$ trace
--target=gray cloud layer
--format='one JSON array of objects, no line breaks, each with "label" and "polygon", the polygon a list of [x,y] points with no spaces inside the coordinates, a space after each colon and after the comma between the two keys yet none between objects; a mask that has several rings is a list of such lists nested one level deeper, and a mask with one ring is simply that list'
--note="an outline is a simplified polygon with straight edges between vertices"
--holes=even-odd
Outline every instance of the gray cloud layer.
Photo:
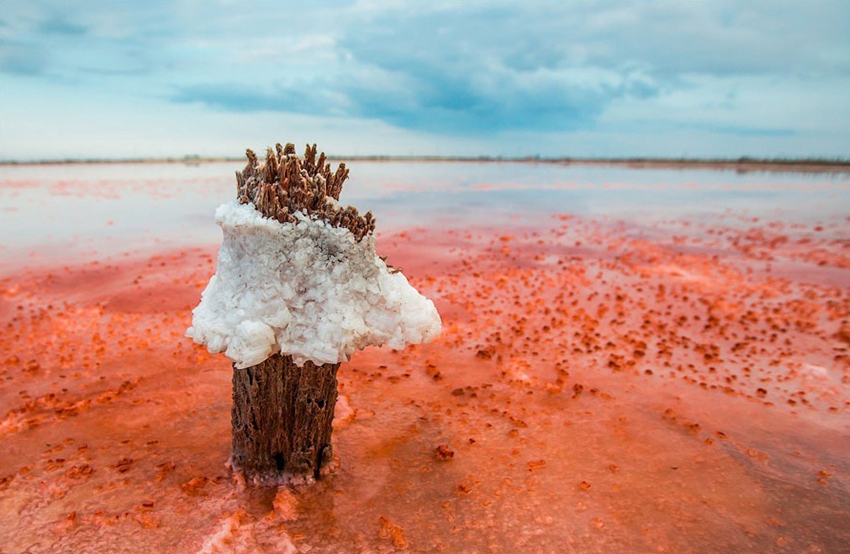
[{"label": "gray cloud layer", "polygon": [[[747,86],[792,82],[799,88],[850,82],[850,4],[837,2],[780,3],[776,2],[568,2],[289,3],[253,2],[98,2],[90,3],[5,1],[1,13],[0,72],[50,80],[87,83],[133,94],[155,95],[176,103],[201,103],[218,110],[240,112],[270,111],[379,120],[400,128],[464,135],[477,135],[508,130],[570,131],[597,128],[605,111],[618,104],[647,105],[663,96],[692,94],[705,109],[733,111]],[[736,125],[720,121],[714,126],[717,132],[750,133],[791,132],[785,127],[746,121]],[[680,125],[706,126],[707,122],[681,120]]]}]

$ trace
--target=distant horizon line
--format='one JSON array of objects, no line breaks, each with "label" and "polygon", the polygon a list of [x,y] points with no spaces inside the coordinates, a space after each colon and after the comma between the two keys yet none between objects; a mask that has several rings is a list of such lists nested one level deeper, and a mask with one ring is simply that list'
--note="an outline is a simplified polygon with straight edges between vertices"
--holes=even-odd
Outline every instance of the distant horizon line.
[{"label": "distant horizon line", "polygon": [[[377,155],[328,155],[327,160],[338,162],[360,161],[367,162],[480,163],[516,163],[566,165],[596,165],[625,166],[638,169],[661,168],[673,169],[696,168],[747,171],[780,171],[845,173],[850,172],[850,159],[837,157],[766,158],[743,156],[735,158],[661,157],[641,156],[593,157],[503,156]],[[177,157],[75,158],[28,160],[0,160],[0,165],[11,166],[34,165],[137,164],[169,164],[180,163],[190,165],[198,165],[206,163],[245,162],[245,157],[227,156],[223,157],[192,155]]]}]

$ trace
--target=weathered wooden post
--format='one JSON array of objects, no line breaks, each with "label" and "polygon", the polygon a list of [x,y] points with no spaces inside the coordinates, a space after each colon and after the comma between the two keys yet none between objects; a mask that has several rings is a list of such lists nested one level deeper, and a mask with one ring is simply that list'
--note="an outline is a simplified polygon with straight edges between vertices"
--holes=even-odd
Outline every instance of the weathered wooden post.
[{"label": "weathered wooden post", "polygon": [[376,253],[374,237],[375,221],[370,213],[361,216],[354,207],[344,207],[337,202],[348,172],[343,163],[333,173],[323,153],[317,157],[316,145],[308,146],[302,161],[291,144],[274,149],[269,149],[264,163],[249,149],[247,167],[237,175],[237,201],[219,206],[215,217],[224,234],[216,271],[203,294],[186,335],[215,353],[223,352],[233,360],[232,465],[251,483],[280,483],[294,477],[319,478],[322,467],[332,460],[331,441],[332,423],[337,394],[336,374],[340,364],[357,350],[373,344],[401,348],[406,344],[426,342],[440,333],[441,321],[433,303],[418,293],[400,272],[391,270]]}]

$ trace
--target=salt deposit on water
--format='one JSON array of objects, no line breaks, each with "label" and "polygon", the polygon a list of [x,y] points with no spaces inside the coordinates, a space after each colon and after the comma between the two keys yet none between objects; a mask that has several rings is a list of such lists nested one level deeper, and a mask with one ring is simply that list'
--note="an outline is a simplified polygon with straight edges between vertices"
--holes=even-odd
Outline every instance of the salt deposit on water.
[{"label": "salt deposit on water", "polygon": [[393,349],[428,341],[440,333],[441,321],[434,304],[416,291],[399,271],[392,270],[376,253],[374,237],[370,235],[358,242],[348,229],[338,228],[296,212],[297,224],[283,223],[263,217],[252,205],[233,202],[218,207],[216,220],[224,232],[224,242],[219,252],[217,269],[193,314],[193,325],[186,334],[213,353],[224,352],[240,369],[258,364],[279,351],[289,354],[299,366],[306,361],[321,364],[348,361],[352,353],[367,346],[388,344]]}]

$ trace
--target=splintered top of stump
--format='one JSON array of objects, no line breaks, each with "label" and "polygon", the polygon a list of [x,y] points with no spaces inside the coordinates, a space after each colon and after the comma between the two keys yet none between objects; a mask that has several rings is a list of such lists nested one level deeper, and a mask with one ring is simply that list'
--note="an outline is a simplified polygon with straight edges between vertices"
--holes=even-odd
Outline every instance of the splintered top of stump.
[{"label": "splintered top of stump", "polygon": [[274,150],[268,147],[265,161],[261,162],[252,150],[245,151],[249,162],[241,173],[237,171],[237,200],[243,204],[252,203],[257,210],[266,217],[277,220],[282,223],[297,223],[294,212],[299,211],[306,215],[323,220],[333,226],[349,229],[358,241],[375,230],[375,221],[370,211],[361,216],[353,206],[344,207],[338,203],[344,181],[348,178],[349,172],[342,162],[333,173],[324,152],[317,156],[317,147],[308,145],[303,160],[296,155],[294,144],[290,143],[283,147],[278,142]]}]

